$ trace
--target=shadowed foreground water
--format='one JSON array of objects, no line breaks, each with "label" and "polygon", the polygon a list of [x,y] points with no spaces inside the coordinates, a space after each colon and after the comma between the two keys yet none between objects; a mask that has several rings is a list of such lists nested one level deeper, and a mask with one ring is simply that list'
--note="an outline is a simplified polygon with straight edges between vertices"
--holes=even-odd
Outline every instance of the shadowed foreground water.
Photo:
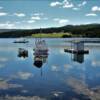
[{"label": "shadowed foreground water", "polygon": [[[64,51],[65,48],[70,48],[70,43],[65,40],[71,40],[69,39],[45,39],[48,46],[48,55],[46,56],[41,56],[43,63],[39,66],[34,65],[35,60],[37,56],[35,55],[34,54],[35,43],[35,39],[28,39],[30,43],[22,44],[15,44],[12,42],[16,39],[0,39],[0,100],[100,100],[100,44],[98,43],[85,43],[85,49],[89,49],[89,54],[82,54],[80,55],[76,54],[72,54],[65,52]],[[28,51],[28,55],[23,57],[24,56],[19,56],[19,51],[18,53],[19,48],[23,48]]]}]

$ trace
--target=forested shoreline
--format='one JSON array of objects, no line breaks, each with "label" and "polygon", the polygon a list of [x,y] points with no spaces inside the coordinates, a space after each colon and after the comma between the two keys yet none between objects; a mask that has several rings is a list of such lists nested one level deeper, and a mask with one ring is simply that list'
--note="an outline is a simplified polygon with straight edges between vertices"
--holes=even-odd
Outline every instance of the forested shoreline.
[{"label": "forested shoreline", "polygon": [[[61,36],[63,37],[61,38],[74,37],[92,37],[90,38],[98,37],[96,38],[100,37],[100,24],[88,24],[86,25],[68,25],[60,27],[45,28],[37,29],[1,29],[4,31],[0,31],[0,38],[10,38],[23,37],[30,36],[34,36],[34,34],[43,34],[41,33],[46,34],[56,34],[57,37],[57,34],[65,34]],[[66,34],[63,33],[68,33]]]}]

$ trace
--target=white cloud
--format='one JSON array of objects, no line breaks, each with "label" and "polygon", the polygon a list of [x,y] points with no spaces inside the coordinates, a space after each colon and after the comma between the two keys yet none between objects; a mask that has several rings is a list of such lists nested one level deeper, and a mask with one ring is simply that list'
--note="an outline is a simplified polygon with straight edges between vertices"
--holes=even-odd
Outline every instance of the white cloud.
[{"label": "white cloud", "polygon": [[27,16],[23,13],[14,13],[15,16],[20,17],[24,17]]},{"label": "white cloud", "polygon": [[0,23],[0,29],[5,29],[3,28],[9,29],[16,28],[15,25],[15,24],[8,22],[4,22],[6,23]]},{"label": "white cloud", "polygon": [[80,8],[74,7],[73,10],[78,11],[79,9]]},{"label": "white cloud", "polygon": [[31,19],[36,20],[40,20],[41,19],[40,16],[34,16],[32,17],[31,18]]},{"label": "white cloud", "polygon": [[84,1],[80,4],[78,4],[78,7],[75,7],[73,3],[69,0],[64,0],[61,2],[57,2],[59,1],[53,2],[49,5],[52,7],[58,6],[64,8],[73,8],[73,10],[79,10],[79,7],[85,6],[87,3],[87,1]]},{"label": "white cloud", "polygon": [[58,23],[62,24],[66,24],[69,20],[65,19],[62,19],[58,21],[60,22]]},{"label": "white cloud", "polygon": [[19,72],[18,74],[19,78],[24,79],[22,80],[26,80],[33,76],[33,74],[28,72]]},{"label": "white cloud", "polygon": [[18,78],[24,80],[26,80],[32,77],[34,75],[32,73],[26,72],[19,72],[15,75],[12,75],[11,78],[14,79]]},{"label": "white cloud", "polygon": [[62,5],[62,3],[57,1],[55,2],[53,2],[49,5],[52,7],[59,6],[57,5]]},{"label": "white cloud", "polygon": [[32,23],[39,20],[48,20],[48,18],[43,16],[45,14],[43,13],[34,13],[32,17],[31,16],[31,20],[28,21],[28,23]]},{"label": "white cloud", "polygon": [[84,0],[82,4],[83,6],[87,4],[86,0],[85,2]]},{"label": "white cloud", "polygon": [[62,25],[67,23],[68,22],[70,21],[67,19],[54,18],[53,20],[57,22]]},{"label": "white cloud", "polygon": [[30,23],[34,23],[36,21],[34,20],[29,20],[26,22]]},{"label": "white cloud", "polygon": [[99,11],[100,11],[100,7],[96,6],[93,6],[91,9],[92,12],[85,15],[88,16],[95,16],[93,17],[97,16],[96,12]]},{"label": "white cloud", "polygon": [[84,1],[82,3],[78,5],[80,7],[86,5],[87,3],[88,2]]},{"label": "white cloud", "polygon": [[74,12],[75,11],[79,11],[81,8],[82,7],[86,5],[87,3],[87,1],[83,1],[83,2],[79,4],[75,7],[73,7]]},{"label": "white cloud", "polygon": [[63,93],[65,92],[59,91],[52,91],[54,92],[50,92],[56,97],[59,97],[65,94]]},{"label": "white cloud", "polygon": [[11,88],[21,88],[22,86],[23,85],[16,84],[12,84],[7,82],[7,80],[0,80],[0,89],[5,90]]},{"label": "white cloud", "polygon": [[66,4],[62,7],[65,8],[71,8],[75,6],[72,4]]},{"label": "white cloud", "polygon": [[6,16],[8,14],[4,12],[0,12],[0,16]]},{"label": "white cloud", "polygon": [[63,8],[70,8],[74,7],[73,3],[72,3],[67,0],[63,0],[62,2],[57,2],[59,1],[53,2],[49,5],[52,7],[59,6]]},{"label": "white cloud", "polygon": [[62,4],[63,4],[63,8],[71,8],[75,6],[67,0],[64,0]]},{"label": "white cloud", "polygon": [[88,16],[93,16],[94,17],[98,15],[94,13],[89,13],[85,15]]},{"label": "white cloud", "polygon": [[100,7],[97,6],[93,6],[95,7],[92,7],[92,11],[100,11]]}]

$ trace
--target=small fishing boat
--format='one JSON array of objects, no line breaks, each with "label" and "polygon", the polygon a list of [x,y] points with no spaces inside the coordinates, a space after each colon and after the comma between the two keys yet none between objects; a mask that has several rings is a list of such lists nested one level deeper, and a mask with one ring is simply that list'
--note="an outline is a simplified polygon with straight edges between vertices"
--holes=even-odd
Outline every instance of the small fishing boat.
[{"label": "small fishing boat", "polygon": [[28,43],[29,41],[25,39],[19,39],[17,40],[16,40],[12,43]]}]

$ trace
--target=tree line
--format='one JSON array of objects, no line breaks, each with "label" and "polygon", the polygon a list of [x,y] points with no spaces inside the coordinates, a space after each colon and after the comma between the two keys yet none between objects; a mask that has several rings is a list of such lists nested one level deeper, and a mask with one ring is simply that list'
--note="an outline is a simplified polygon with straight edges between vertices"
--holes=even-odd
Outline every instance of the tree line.
[{"label": "tree line", "polygon": [[[13,32],[10,28],[10,31],[2,32],[0,32],[0,38],[11,38],[22,37],[31,36],[32,34],[45,33],[46,34],[51,33],[51,34],[55,33],[59,34],[68,32],[69,33],[71,34],[70,37],[75,37],[75,36],[78,37],[93,37],[91,38],[96,37],[100,37],[100,24],[89,24],[85,25],[68,25],[60,27],[47,28],[37,29],[16,29],[14,30],[13,28]],[[64,37],[68,37],[70,36],[64,35],[66,36],[62,36]]]}]

